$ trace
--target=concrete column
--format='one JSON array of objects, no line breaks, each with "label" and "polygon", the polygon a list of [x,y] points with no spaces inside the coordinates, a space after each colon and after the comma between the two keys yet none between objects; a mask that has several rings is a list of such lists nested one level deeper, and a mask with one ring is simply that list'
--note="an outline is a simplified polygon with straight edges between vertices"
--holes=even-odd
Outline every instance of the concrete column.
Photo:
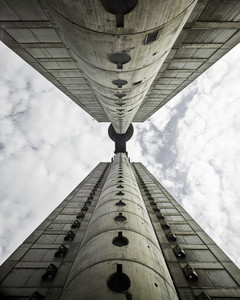
[{"label": "concrete column", "polygon": [[[153,82],[194,7],[198,0],[159,0],[143,1],[138,0],[124,16],[124,26],[116,26],[116,16],[107,9],[106,6],[115,6],[113,2],[121,2],[123,9],[129,6],[130,1],[108,1],[104,0],[80,1],[52,0],[47,2],[53,18],[60,29],[61,38],[69,47],[78,67],[82,70],[98,101],[118,134],[124,134],[128,128],[143,101]],[[119,8],[116,3],[116,15]]]},{"label": "concrete column", "polygon": [[115,157],[111,167],[110,171],[82,242],[63,292],[62,299],[76,300],[83,299],[157,299],[166,299],[177,300],[178,298],[161,251],[145,206],[128,159],[125,153],[118,153]]}]

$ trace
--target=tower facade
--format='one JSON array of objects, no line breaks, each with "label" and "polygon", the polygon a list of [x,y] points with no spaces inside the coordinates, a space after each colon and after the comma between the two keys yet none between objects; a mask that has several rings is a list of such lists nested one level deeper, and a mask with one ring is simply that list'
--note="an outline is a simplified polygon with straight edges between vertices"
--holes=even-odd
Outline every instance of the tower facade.
[{"label": "tower facade", "polygon": [[240,4],[238,0],[225,1],[219,0],[153,0],[147,2],[143,0],[121,1],[122,6],[110,0],[75,1],[57,0],[44,0],[34,1],[28,0],[16,1],[13,6],[12,0],[0,0],[1,9],[0,16],[0,40],[16,53],[83,109],[99,122],[111,122],[117,133],[125,133],[131,122],[142,122],[146,120],[217,61],[240,41]]},{"label": "tower facade", "polygon": [[240,299],[240,271],[192,218],[149,172],[141,163],[130,163],[126,153],[117,153],[110,163],[100,163],[25,241],[9,258],[1,267],[1,295],[7,299],[145,299]]},{"label": "tower facade", "polygon": [[112,128],[108,133],[115,142],[115,156],[111,163],[100,163],[86,178],[24,242],[1,267],[1,296],[7,299],[58,299],[62,300],[93,299],[240,299],[240,274],[238,269],[177,202],[140,163],[130,163],[126,153],[126,142],[132,135],[131,122],[143,122],[201,74],[240,41],[240,4],[238,0],[225,1],[213,0],[154,0],[150,1],[136,0],[128,1],[94,0],[90,1],[42,0],[37,1],[27,0],[20,1],[0,0],[1,12],[0,16],[1,40],[99,122],[112,122]]}]

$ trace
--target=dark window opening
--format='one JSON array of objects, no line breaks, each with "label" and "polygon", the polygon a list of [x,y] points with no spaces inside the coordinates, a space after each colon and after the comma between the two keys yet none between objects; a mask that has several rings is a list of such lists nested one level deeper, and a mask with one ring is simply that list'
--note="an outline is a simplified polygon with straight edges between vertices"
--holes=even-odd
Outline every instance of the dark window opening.
[{"label": "dark window opening", "polygon": [[156,41],[159,35],[159,30],[154,32],[153,32],[147,35],[146,36],[144,42],[145,46],[147,44],[153,43],[152,42]]},{"label": "dark window opening", "polygon": [[141,81],[136,81],[138,82],[133,83],[133,87],[134,86],[138,85],[142,83],[142,79]]}]

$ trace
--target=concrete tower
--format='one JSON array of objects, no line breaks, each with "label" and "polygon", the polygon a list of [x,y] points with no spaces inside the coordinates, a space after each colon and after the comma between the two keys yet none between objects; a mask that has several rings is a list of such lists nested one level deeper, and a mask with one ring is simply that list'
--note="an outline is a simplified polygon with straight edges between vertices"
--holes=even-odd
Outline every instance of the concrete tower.
[{"label": "concrete tower", "polygon": [[61,299],[150,299],[240,299],[240,271],[192,218],[149,172],[141,163],[130,163],[126,153],[118,152],[110,163],[100,163],[25,241],[8,259],[1,267],[1,286],[0,291],[4,299]]},{"label": "concrete tower", "polygon": [[156,0],[152,1],[134,0],[127,1],[95,0],[81,0],[77,1],[59,0],[20,1],[0,0],[1,40],[23,58],[99,122],[110,122],[109,135],[115,143],[115,155],[110,163],[100,163],[6,261],[0,269],[1,293],[3,299],[58,299],[62,300],[95,299],[240,299],[240,271],[199,226],[158,182],[141,163],[130,163],[126,149],[126,143],[133,134],[132,122],[142,122],[150,116],[240,41],[240,28],[239,24],[240,4],[237,0],[226,1],[216,0]]}]

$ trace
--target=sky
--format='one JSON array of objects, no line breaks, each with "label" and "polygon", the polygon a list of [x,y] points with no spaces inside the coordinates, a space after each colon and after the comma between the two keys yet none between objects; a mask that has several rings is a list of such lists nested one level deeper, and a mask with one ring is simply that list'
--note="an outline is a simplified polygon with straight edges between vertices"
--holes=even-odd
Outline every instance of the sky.
[{"label": "sky", "polygon": [[[23,241],[80,182],[100,161],[109,161],[113,155],[114,145],[107,135],[108,123],[98,123],[78,106],[4,45],[0,42],[0,201],[0,265]],[[126,144],[131,161],[141,161],[163,185],[236,264],[240,267],[240,234],[240,186],[239,182],[240,170],[240,67],[240,45],[238,45],[225,56],[144,123],[134,124],[135,132],[133,138]]]}]

